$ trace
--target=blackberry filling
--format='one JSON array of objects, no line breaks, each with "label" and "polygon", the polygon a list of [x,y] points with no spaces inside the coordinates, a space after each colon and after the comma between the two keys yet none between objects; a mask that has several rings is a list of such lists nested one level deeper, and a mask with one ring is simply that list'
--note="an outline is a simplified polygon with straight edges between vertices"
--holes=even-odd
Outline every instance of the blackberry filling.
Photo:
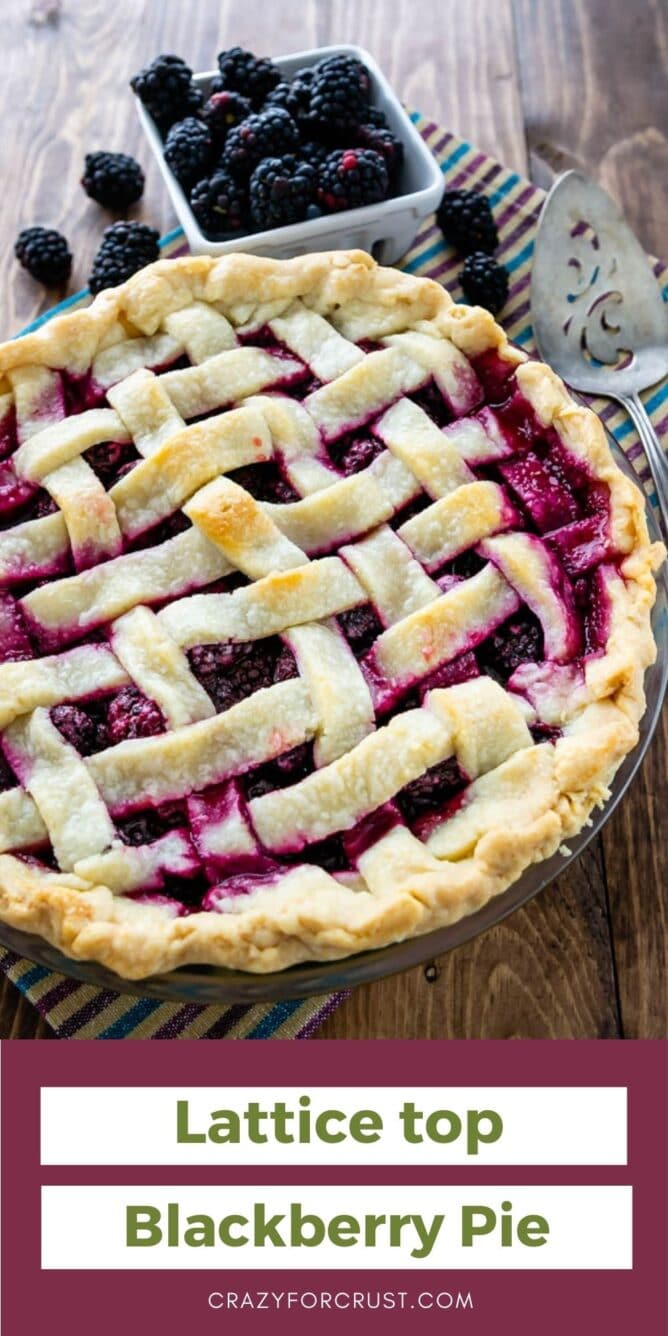
[{"label": "blackberry filling", "polygon": [[10,594],[0,595],[0,662],[30,661],[35,657],[28,630],[25,624],[22,612],[15,600]]},{"label": "blackberry filling", "polygon": [[[23,498],[15,509],[10,505],[3,511],[0,497],[0,531],[31,521],[40,519],[57,511],[58,507],[47,491],[40,488],[32,488]],[[3,468],[0,464],[0,474]],[[2,486],[0,481],[0,492]]]},{"label": "blackberry filling", "polygon": [[161,891],[164,896],[176,902],[192,912],[202,909],[202,903],[209,892],[210,888],[204,873],[200,871],[191,877],[186,877],[169,874],[164,875]]},{"label": "blackberry filling", "polygon": [[107,715],[107,745],[112,746],[126,740],[156,735],[166,731],[166,725],[162,713],[156,703],[145,696],[134,687],[126,687],[113,697],[109,705]]},{"label": "blackberry filling", "polygon": [[293,864],[297,865],[307,862],[316,864],[331,874],[350,870],[350,862],[346,854],[343,837],[338,833],[318,842],[310,844],[299,854],[292,857],[286,855],[280,860],[289,866]]},{"label": "blackberry filling", "polygon": [[0,751],[0,792],[4,792],[15,788],[19,785],[19,781],[2,751]]},{"label": "blackberry filling", "polygon": [[160,545],[184,532],[191,527],[191,522],[182,510],[177,510],[159,523],[138,536],[128,547],[135,552]]},{"label": "blackberry filling", "polygon": [[397,511],[390,521],[390,527],[395,530],[399,529],[402,525],[420,513],[433,503],[432,498],[422,491],[415,498]]},{"label": "blackberry filling", "polygon": [[433,578],[438,580],[445,576],[455,577],[459,579],[468,579],[479,573],[487,563],[474,549],[470,549],[456,557],[436,572]]},{"label": "blackberry filling", "polygon": [[382,631],[383,627],[372,605],[367,603],[338,614],[337,621],[355,657],[359,660],[366,654]]},{"label": "blackberry filling", "polygon": [[384,446],[378,441],[369,436],[360,436],[352,433],[339,439],[329,447],[329,453],[333,463],[345,476],[349,476],[366,468],[383,452]]},{"label": "blackberry filling", "polygon": [[505,622],[477,648],[476,655],[482,671],[495,678],[504,686],[514,671],[523,663],[542,661],[544,657],[542,628],[539,620],[527,609]]},{"label": "blackberry filling", "polygon": [[86,705],[62,704],[51,708],[51,719],[63,737],[81,756],[89,756],[108,747],[108,739],[106,713],[106,703],[92,702]]},{"label": "blackberry filling", "polygon": [[440,429],[453,421],[453,414],[435,382],[431,379],[427,385],[411,394],[410,398],[424,411]]},{"label": "blackberry filling", "polygon": [[188,652],[189,666],[213,702],[220,713],[259,690],[297,676],[297,665],[291,652],[277,636],[260,641],[237,644],[231,642],[196,646]]},{"label": "blackberry filling", "polygon": [[263,796],[267,793],[295,784],[312,772],[314,768],[312,743],[304,743],[281,755],[273,761],[257,767],[248,773],[244,780],[244,788],[247,801]]},{"label": "blackberry filling", "polygon": [[88,449],[83,456],[104,486],[108,490],[139,461],[140,457],[136,449],[132,443],[112,442],[103,442]]},{"label": "blackberry filling", "polygon": [[137,846],[153,843],[174,828],[187,828],[187,818],[182,804],[164,804],[155,809],[148,809],[116,820],[115,824],[121,838],[126,845]]},{"label": "blackberry filling", "polygon": [[229,472],[227,476],[251,494],[257,501],[282,504],[298,501],[300,497],[289,481],[284,477],[276,461],[267,461],[266,463],[254,464]]},{"label": "blackberry filling", "polygon": [[505,403],[513,392],[515,372],[515,367],[499,357],[493,348],[471,359],[471,364],[478,378],[483,385],[485,402],[492,407],[497,407]]},{"label": "blackberry filling", "polygon": [[89,409],[101,406],[106,402],[105,390],[94,381],[91,371],[80,375],[67,371],[62,371],[61,376],[65,402],[66,416],[76,415]]},{"label": "blackberry filling", "polygon": [[16,411],[13,405],[0,424],[0,460],[4,460],[14,453],[18,444],[16,426]]},{"label": "blackberry filling", "polygon": [[16,511],[33,499],[37,490],[34,484],[19,478],[11,461],[0,464],[0,518],[7,517],[8,523],[14,525],[17,521]]},{"label": "blackberry filling", "polygon": [[407,823],[411,826],[426,815],[432,812],[458,793],[468,782],[454,758],[449,759],[430,769],[404,788],[397,796],[397,803]]}]

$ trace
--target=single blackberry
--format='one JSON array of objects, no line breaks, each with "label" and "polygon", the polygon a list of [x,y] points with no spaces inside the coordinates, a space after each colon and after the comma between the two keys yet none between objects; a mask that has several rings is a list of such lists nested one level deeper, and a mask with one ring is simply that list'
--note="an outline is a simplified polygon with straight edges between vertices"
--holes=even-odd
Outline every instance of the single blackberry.
[{"label": "single blackberry", "polygon": [[138,200],[143,192],[145,180],[143,170],[133,157],[125,154],[101,151],[85,155],[85,168],[81,183],[88,196],[104,207],[112,210],[123,211]]},{"label": "single blackberry", "polygon": [[207,126],[195,117],[189,117],[176,123],[170,128],[165,142],[164,157],[180,184],[187,190],[205,175],[212,161],[214,153],[213,139]]},{"label": "single blackberry", "polygon": [[257,114],[252,114],[228,133],[221,165],[238,177],[247,177],[258,163],[266,157],[279,157],[286,153],[296,152],[299,147],[299,132],[293,120],[284,109],[276,107]]},{"label": "single blackberry", "polygon": [[310,114],[311,104],[311,92],[314,74],[313,70],[309,68],[297,71],[294,78],[291,82],[282,81],[270,92],[264,103],[265,109],[272,107],[280,107],[287,111],[298,124],[307,123]]},{"label": "single blackberry", "polygon": [[238,92],[249,98],[253,106],[259,108],[269,93],[281,80],[280,70],[268,59],[255,57],[253,53],[237,46],[230,49],[220,52],[217,58],[222,88]]},{"label": "single blackberry", "polygon": [[247,224],[247,193],[245,187],[225,170],[219,167],[212,176],[197,183],[191,192],[190,200],[194,215],[204,232],[213,237],[240,231]]},{"label": "single blackberry", "polygon": [[310,92],[309,122],[327,137],[352,130],[363,122],[370,95],[370,78],[365,66],[354,57],[341,55],[326,58],[315,66]]},{"label": "single blackberry", "polygon": [[146,697],[134,687],[125,687],[113,698],[109,706],[107,722],[108,745],[112,746],[125,740],[151,736],[165,732],[165,722],[161,711],[155,702]]},{"label": "single blackberry", "polygon": [[169,54],[161,54],[131,78],[130,86],[145,106],[163,133],[176,121],[198,110],[201,105],[201,96],[192,83],[192,71],[180,57]]},{"label": "single blackberry", "polygon": [[388,173],[383,157],[371,149],[348,149],[331,153],[320,168],[318,182],[318,201],[327,212],[334,212],[376,203],[386,198],[389,187]]},{"label": "single blackberry", "polygon": [[105,229],[102,241],[95,256],[89,280],[90,291],[95,294],[106,288],[123,283],[141,268],[157,259],[159,255],[159,235],[157,231],[140,222],[115,222]]},{"label": "single blackberry", "polygon": [[508,271],[493,258],[482,252],[475,252],[467,257],[460,275],[460,282],[465,295],[469,302],[482,306],[494,314],[501,310],[507,299],[509,283]]},{"label": "single blackberry", "polygon": [[477,252],[492,255],[497,246],[499,238],[493,214],[487,197],[477,192],[460,189],[446,191],[437,212],[437,221],[446,240],[456,249],[465,255]]},{"label": "single blackberry", "polygon": [[404,144],[387,127],[381,127],[367,122],[358,127],[356,135],[357,142],[361,147],[373,150],[378,153],[384,158],[390,181],[396,181],[400,172],[404,158]]},{"label": "single blackberry", "polygon": [[72,264],[72,256],[65,238],[54,229],[48,229],[41,226],[34,226],[22,230],[15,243],[15,255],[21,265],[38,281],[49,287],[56,287],[65,283],[70,275]]},{"label": "single blackberry", "polygon": [[249,193],[251,219],[258,228],[270,228],[298,222],[304,219],[309,205],[314,202],[317,186],[316,168],[290,154],[279,158],[269,157],[260,162],[251,175]]},{"label": "single blackberry", "polygon": [[248,117],[251,112],[251,104],[249,100],[238,93],[231,91],[222,91],[213,93],[205,104],[202,111],[202,118],[208,127],[216,149],[221,151],[229,131]]}]

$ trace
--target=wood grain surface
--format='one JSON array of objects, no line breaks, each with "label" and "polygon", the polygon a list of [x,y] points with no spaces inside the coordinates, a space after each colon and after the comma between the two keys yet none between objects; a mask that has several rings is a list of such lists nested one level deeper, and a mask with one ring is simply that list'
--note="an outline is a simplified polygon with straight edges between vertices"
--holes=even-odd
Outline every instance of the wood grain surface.
[{"label": "wood grain surface", "polygon": [[[615,195],[646,248],[665,257],[668,204],[668,10],[663,0],[623,4],[606,0],[112,0],[0,0],[4,55],[4,133],[0,137],[2,306],[0,337],[9,336],[50,303],[41,289],[16,267],[11,246],[20,227],[38,222],[63,229],[76,256],[70,291],[82,286],[107,217],[86,197],[79,186],[84,152],[102,148],[133,152],[146,167],[147,187],[137,215],[164,231],[176,221],[139,127],[127,81],[131,74],[160,51],[176,51],[197,69],[211,68],[220,48],[240,43],[264,55],[352,40],[370,49],[404,100],[544,186],[564,167],[580,165]],[[550,888],[499,926],[426,967],[356,990],[318,1033],[327,1038],[522,1038],[663,1037],[666,1033],[668,847],[665,834],[667,740],[665,718],[639,776],[600,838]],[[7,982],[0,992],[0,1037],[48,1037],[47,1027]]]}]

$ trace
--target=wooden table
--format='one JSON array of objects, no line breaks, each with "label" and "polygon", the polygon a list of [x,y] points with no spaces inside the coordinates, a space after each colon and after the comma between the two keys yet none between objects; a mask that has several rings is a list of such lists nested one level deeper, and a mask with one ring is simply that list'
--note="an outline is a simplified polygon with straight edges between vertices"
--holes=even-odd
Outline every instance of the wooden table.
[{"label": "wooden table", "polygon": [[[10,249],[19,227],[40,221],[66,233],[76,257],[71,290],[83,285],[106,218],[79,187],[84,152],[106,147],[137,154],[148,171],[141,216],[164,231],[176,221],[139,127],[127,82],[130,75],[160,51],[177,51],[197,70],[213,66],[218,49],[237,44],[272,55],[340,40],[357,42],[371,50],[404,100],[545,186],[557,171],[580,165],[615,194],[648,251],[665,253],[668,209],[668,14],[660,0],[634,5],[592,0],[265,0],[5,0],[3,16],[5,115],[0,145],[0,220],[4,293],[1,337],[12,334],[45,306],[42,290],[17,268]],[[666,760],[665,718],[663,735],[657,737],[631,792],[588,852],[546,891],[500,926],[428,967],[357,990],[319,1032],[330,1038],[409,1037],[664,1037],[666,1030]],[[0,995],[0,1036],[46,1037],[47,1029],[9,983]]]}]

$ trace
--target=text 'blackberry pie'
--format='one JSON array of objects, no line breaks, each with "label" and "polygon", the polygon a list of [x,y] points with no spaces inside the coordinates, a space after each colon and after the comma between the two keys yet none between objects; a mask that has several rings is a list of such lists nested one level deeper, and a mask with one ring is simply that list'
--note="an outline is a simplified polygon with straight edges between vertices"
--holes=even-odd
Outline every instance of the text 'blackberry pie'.
[{"label": "text 'blackberry pie'", "polygon": [[379,267],[363,252],[334,253],[282,262],[242,255],[157,262],[80,310],[0,347],[0,731],[0,916],[15,927],[40,934],[73,958],[98,960],[129,979],[199,962],[262,972],[342,956],[432,930],[478,908],[582,828],[636,739],[644,706],[643,673],[656,654],[649,621],[661,548],[648,540],[642,495],[613,462],[601,424],[544,365],[526,358],[483,309],[456,306],[437,283]]}]

